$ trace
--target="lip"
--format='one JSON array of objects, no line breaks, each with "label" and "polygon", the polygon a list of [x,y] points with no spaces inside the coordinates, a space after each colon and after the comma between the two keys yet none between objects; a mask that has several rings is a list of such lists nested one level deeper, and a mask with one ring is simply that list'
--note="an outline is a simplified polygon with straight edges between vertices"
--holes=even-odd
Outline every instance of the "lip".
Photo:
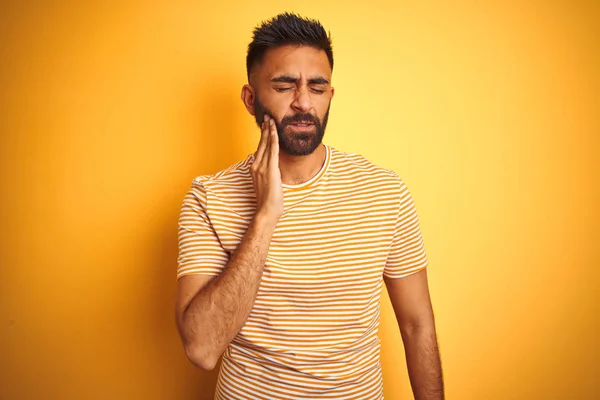
[{"label": "lip", "polygon": [[313,124],[309,124],[305,126],[301,126],[290,124],[289,126],[295,131],[304,132],[308,132],[313,131],[314,127],[314,125]]}]

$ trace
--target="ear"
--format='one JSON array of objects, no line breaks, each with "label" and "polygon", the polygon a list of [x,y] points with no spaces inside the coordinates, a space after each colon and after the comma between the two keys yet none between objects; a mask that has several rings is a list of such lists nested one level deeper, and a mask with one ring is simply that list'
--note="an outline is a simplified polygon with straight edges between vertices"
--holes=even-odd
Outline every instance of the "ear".
[{"label": "ear", "polygon": [[241,100],[243,101],[244,105],[248,111],[251,115],[255,115],[254,103],[255,93],[255,89],[251,86],[249,84],[245,84],[242,88],[241,95]]},{"label": "ear", "polygon": [[331,88],[331,98],[333,98],[335,90],[333,86]]}]

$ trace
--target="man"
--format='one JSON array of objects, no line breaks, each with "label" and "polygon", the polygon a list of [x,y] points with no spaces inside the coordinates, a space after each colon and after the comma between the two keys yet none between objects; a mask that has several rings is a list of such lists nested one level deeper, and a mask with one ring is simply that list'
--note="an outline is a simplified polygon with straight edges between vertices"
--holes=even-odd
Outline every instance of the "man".
[{"label": "man", "polygon": [[427,260],[414,204],[406,184],[394,172],[376,166],[357,154],[344,153],[322,143],[334,90],[331,84],[333,57],[330,38],[319,22],[285,12],[256,28],[247,53],[248,83],[242,89],[242,101],[261,129],[261,136],[256,153],[216,174],[197,177],[184,199],[179,220],[178,297],[175,317],[188,359],[204,370],[211,370],[223,356],[215,395],[215,399],[383,399],[383,390],[378,333],[380,294],[384,281],[390,295],[404,343],[412,388],[416,399],[444,399],[442,375],[426,273]]}]

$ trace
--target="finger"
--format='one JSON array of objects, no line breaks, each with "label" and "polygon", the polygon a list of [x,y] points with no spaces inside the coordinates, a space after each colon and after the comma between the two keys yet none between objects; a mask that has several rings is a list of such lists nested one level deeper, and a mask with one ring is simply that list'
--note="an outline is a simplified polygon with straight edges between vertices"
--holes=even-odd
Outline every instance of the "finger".
[{"label": "finger", "polygon": [[261,128],[261,136],[257,151],[255,155],[255,162],[258,166],[262,159],[267,146],[268,138],[269,127],[267,119],[268,117],[265,115],[264,121]]},{"label": "finger", "polygon": [[269,160],[269,164],[274,167],[278,168],[279,160],[279,147],[277,130],[276,125],[274,121],[270,121],[270,137]]},{"label": "finger", "polygon": [[266,122],[266,129],[265,138],[266,144],[262,159],[262,163],[268,166],[270,154],[270,149],[272,145],[272,141],[270,133],[270,129],[272,122],[271,120],[270,120]]}]

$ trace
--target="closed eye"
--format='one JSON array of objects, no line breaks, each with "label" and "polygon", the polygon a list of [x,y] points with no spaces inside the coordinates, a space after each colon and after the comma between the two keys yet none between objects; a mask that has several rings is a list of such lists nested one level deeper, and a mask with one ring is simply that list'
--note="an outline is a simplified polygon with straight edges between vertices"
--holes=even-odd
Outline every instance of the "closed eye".
[{"label": "closed eye", "polygon": [[[286,92],[290,90],[294,89],[294,87],[274,87],[274,90],[277,92]],[[323,94],[325,91],[326,90],[322,89],[315,88],[314,87],[310,89],[317,94]]]}]

